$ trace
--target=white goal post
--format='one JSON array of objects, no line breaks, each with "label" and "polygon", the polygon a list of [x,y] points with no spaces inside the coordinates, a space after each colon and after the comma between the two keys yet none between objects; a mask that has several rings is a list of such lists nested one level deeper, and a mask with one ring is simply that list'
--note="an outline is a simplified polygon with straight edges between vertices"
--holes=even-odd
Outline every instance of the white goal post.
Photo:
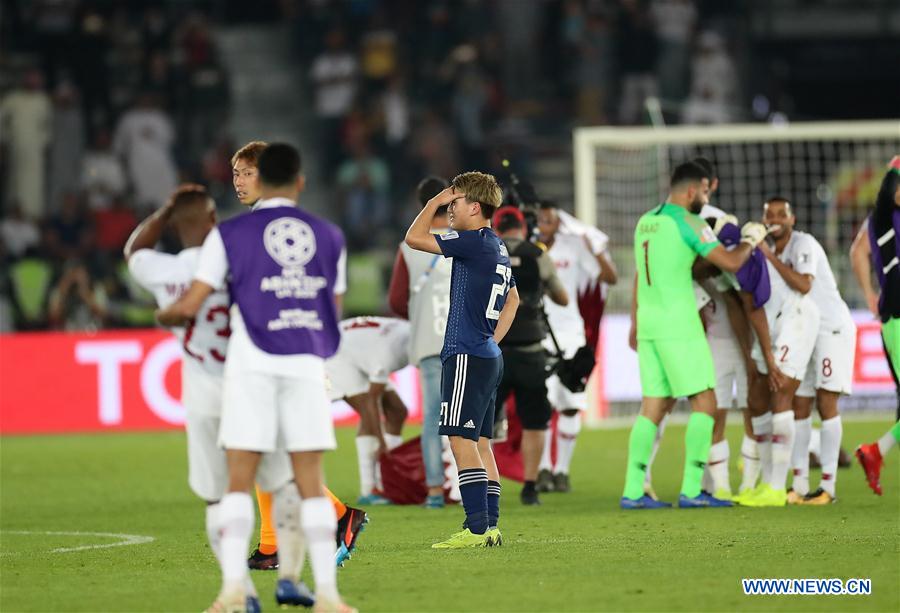
[{"label": "white goal post", "polygon": [[[832,254],[837,250],[845,252],[856,228],[872,205],[887,161],[900,152],[900,120],[792,123],[788,124],[742,124],[711,126],[635,127],[587,127],[574,130],[575,211],[579,218],[604,230],[625,259],[625,247],[631,246],[633,229],[638,216],[665,198],[670,170],[679,163],[702,154],[716,164],[721,186],[711,203],[737,215],[742,220],[759,217],[763,200],[778,193],[790,199],[798,216],[798,226],[815,234]],[[838,265],[836,273],[845,272],[846,267]]]}]

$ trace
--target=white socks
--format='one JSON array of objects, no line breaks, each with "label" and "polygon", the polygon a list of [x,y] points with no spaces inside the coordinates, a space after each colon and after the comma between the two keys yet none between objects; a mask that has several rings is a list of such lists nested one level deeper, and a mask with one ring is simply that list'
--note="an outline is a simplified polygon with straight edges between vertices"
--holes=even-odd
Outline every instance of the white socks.
[{"label": "white socks", "polygon": [[773,416],[772,421],[771,453],[772,461],[772,468],[769,483],[774,490],[784,491],[786,487],[787,474],[790,467],[794,438],[794,416],[792,411],[784,411]]},{"label": "white socks", "polygon": [[809,445],[812,429],[812,417],[807,417],[806,419],[795,419],[795,436],[791,463],[793,471],[793,477],[792,486],[794,491],[799,495],[804,496],[809,493]]},{"label": "white socks", "polygon": [[877,441],[877,446],[883,459],[891,449],[898,443],[894,433],[895,426],[889,430]]},{"label": "white socks", "polygon": [[660,445],[662,436],[666,426],[669,414],[666,414],[659,423],[650,456],[647,463],[647,467],[645,473],[645,480],[644,482],[645,488],[652,486],[652,479],[651,470]]},{"label": "white socks", "polygon": [[760,462],[761,478],[762,482],[771,483],[772,455],[773,416],[770,411],[760,416],[751,418],[751,422],[754,435],[757,445],[758,455]]},{"label": "white socks", "polygon": [[582,424],[580,412],[570,416],[560,414],[558,421],[557,444],[557,454],[556,465],[553,471],[555,473],[568,474],[574,451],[577,436],[581,430]]},{"label": "white socks", "polygon": [[[206,531],[211,548],[222,573],[221,532],[219,525],[219,503],[206,505]],[[245,589],[246,596],[257,596],[257,592],[249,573],[247,573],[244,583]]]},{"label": "white socks", "polygon": [[546,470],[553,471],[553,465],[551,457],[552,433],[552,428],[548,425],[547,429],[543,432],[545,437],[543,450],[539,466],[539,470]]},{"label": "white socks", "polygon": [[376,456],[379,446],[377,437],[369,435],[356,436],[356,442],[360,482],[360,492],[361,496],[366,496],[372,494],[376,486],[378,476],[376,466]]},{"label": "white socks", "polygon": [[249,575],[246,558],[255,521],[253,501],[249,494],[241,492],[231,492],[224,495],[218,506],[218,522],[221,532],[220,542],[221,562],[223,577],[223,593],[232,595],[237,594],[246,594],[246,585]]},{"label": "white socks", "polygon": [[301,525],[301,500],[295,482],[291,481],[273,493],[273,516],[278,546],[278,554],[279,560],[278,579],[288,579],[295,583],[299,581],[303,566],[305,555],[305,540]]},{"label": "white socks", "polygon": [[745,433],[743,439],[741,447],[741,453],[743,461],[742,481],[738,491],[741,492],[755,488],[760,472],[760,462],[758,446],[756,440]]},{"label": "white socks", "polygon": [[384,437],[387,447],[389,451],[394,449],[398,447],[403,443],[403,439],[402,435],[397,435],[386,433],[385,432]]},{"label": "white socks", "polygon": [[820,486],[834,498],[837,473],[837,468],[842,437],[842,423],[840,415],[823,421],[821,427],[821,448],[820,459],[822,466],[822,473]]},{"label": "white socks", "polygon": [[708,490],[712,495],[716,492],[724,490],[731,494],[731,490],[729,478],[729,468],[730,448],[727,439],[711,445],[707,465],[708,471],[710,476],[712,489]]},{"label": "white socks", "polygon": [[301,520],[304,534],[307,542],[315,584],[317,601],[321,599],[327,602],[336,603],[340,601],[337,589],[335,557],[335,537],[337,526],[337,520],[334,508],[329,498],[323,496],[303,500],[301,504]]},{"label": "white socks", "polygon": [[221,547],[220,543],[221,535],[218,520],[218,515],[219,503],[215,503],[206,505],[205,514],[205,523],[206,531],[210,547],[219,565],[221,571],[222,566],[221,557]]}]

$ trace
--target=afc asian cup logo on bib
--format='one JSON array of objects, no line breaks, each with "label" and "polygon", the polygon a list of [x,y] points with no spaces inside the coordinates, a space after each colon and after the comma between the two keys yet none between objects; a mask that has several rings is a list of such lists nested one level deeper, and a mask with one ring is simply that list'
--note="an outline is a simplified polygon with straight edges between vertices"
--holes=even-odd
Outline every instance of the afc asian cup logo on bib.
[{"label": "afc asian cup logo on bib", "polygon": [[301,267],[310,261],[316,252],[316,244],[314,232],[308,224],[301,220],[290,217],[283,217],[270,222],[264,230],[264,245],[269,255],[284,268],[293,269]]}]

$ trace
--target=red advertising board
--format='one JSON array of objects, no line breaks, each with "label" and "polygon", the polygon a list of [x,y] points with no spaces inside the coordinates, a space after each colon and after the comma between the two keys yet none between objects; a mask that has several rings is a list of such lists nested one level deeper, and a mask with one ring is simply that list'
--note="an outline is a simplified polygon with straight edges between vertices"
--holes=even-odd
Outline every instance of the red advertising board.
[{"label": "red advertising board", "polygon": [[0,431],[4,434],[69,432],[107,430],[136,430],[180,428],[185,416],[179,400],[181,385],[181,350],[176,338],[162,330],[142,331],[105,332],[94,335],[77,333],[25,333],[0,336]]},{"label": "red advertising board", "polygon": [[[128,330],[97,333],[27,333],[0,335],[0,434],[26,434],[76,432],[157,430],[179,428],[184,424],[185,412],[180,402],[181,386],[181,346],[172,335],[162,330]],[[392,382],[408,406],[410,422],[420,421],[420,399],[415,368],[408,368],[392,375]],[[332,412],[336,424],[355,423],[356,415],[345,402],[334,402]]]}]

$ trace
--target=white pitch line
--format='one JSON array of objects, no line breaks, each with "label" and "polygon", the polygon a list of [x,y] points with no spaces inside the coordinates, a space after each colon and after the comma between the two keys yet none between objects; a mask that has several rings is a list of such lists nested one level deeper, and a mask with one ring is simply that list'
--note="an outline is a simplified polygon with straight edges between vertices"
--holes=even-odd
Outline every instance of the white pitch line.
[{"label": "white pitch line", "polygon": [[109,548],[142,544],[153,542],[156,538],[149,536],[128,534],[97,532],[67,531],[9,531],[3,530],[3,534],[34,535],[63,536],[93,536],[105,538],[113,538],[122,539],[118,542],[102,544],[83,545],[78,547],[58,548],[51,550],[52,553],[64,553],[88,550]]}]

